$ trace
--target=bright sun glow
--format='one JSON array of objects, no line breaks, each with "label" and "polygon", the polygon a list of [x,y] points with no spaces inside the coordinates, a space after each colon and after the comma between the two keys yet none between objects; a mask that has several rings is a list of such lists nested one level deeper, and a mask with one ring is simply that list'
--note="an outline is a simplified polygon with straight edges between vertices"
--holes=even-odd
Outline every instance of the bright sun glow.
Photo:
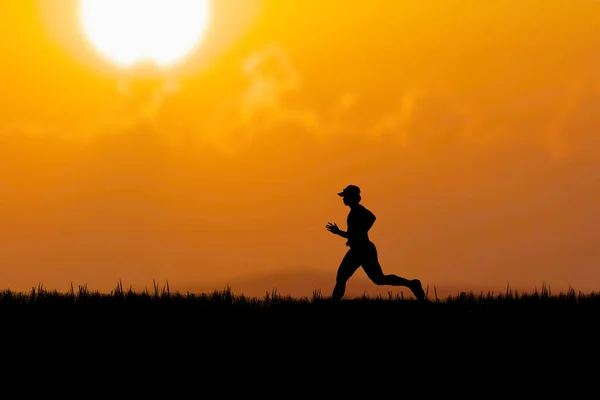
[{"label": "bright sun glow", "polygon": [[86,35],[99,52],[114,62],[124,67],[130,67],[139,62],[153,62],[164,68],[180,60],[193,51],[200,43],[208,24],[209,16],[209,7],[208,0],[81,0],[80,5],[81,22]]}]

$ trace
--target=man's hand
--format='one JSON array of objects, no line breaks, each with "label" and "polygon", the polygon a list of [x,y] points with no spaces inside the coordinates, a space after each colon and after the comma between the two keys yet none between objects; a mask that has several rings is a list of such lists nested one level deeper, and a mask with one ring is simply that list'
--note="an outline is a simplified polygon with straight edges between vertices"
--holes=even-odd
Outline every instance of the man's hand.
[{"label": "man's hand", "polygon": [[340,230],[336,223],[332,223],[330,222],[326,224],[326,229],[336,235],[340,233]]}]

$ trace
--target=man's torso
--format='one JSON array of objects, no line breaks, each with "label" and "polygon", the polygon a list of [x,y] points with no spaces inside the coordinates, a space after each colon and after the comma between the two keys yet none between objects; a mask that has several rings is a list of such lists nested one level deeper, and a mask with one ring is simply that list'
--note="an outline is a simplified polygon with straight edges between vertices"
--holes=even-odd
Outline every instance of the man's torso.
[{"label": "man's torso", "polygon": [[347,244],[350,246],[359,246],[369,244],[370,240],[368,235],[368,231],[372,222],[373,214],[362,205],[358,205],[353,208],[350,211],[347,218],[348,240]]}]

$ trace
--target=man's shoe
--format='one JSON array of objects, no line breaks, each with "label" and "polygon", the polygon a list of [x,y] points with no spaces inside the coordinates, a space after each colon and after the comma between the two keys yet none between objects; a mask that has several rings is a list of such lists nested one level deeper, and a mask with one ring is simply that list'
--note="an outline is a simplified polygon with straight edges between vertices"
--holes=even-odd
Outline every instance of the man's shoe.
[{"label": "man's shoe", "polygon": [[425,300],[425,293],[422,287],[420,280],[416,279],[415,279],[411,281],[411,285],[410,288],[417,300],[421,301]]}]

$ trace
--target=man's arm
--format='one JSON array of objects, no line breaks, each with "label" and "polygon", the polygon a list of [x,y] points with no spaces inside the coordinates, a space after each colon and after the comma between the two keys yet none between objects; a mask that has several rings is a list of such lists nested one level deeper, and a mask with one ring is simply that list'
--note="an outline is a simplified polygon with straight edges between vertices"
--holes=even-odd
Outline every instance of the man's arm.
[{"label": "man's arm", "polygon": [[348,239],[349,237],[348,232],[340,230],[339,230],[337,234],[338,235],[344,238]]},{"label": "man's arm", "polygon": [[337,225],[337,224],[329,222],[326,226],[326,229],[334,234],[338,235],[344,238],[348,238],[348,234],[346,231],[342,231]]}]

